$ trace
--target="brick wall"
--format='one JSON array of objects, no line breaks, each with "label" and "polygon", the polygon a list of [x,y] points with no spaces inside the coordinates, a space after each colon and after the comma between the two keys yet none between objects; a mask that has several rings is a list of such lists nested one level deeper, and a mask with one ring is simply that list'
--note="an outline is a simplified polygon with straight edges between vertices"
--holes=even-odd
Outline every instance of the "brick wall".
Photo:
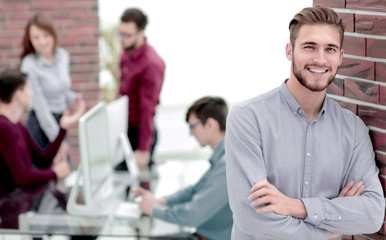
[{"label": "brick wall", "polygon": [[[343,47],[345,52],[343,62],[333,83],[328,90],[330,96],[339,102],[341,106],[349,109],[357,115],[368,125],[376,156],[376,160],[377,164],[380,169],[380,178],[386,194],[386,0],[313,0],[314,5],[319,5],[331,7],[336,11],[343,20],[346,27]],[[385,239],[386,231],[386,222],[377,234],[362,236],[345,236],[344,239]]]},{"label": "brick wall", "polygon": [[[26,23],[36,12],[43,12],[47,14],[52,18],[57,29],[59,40],[59,45],[64,48],[70,53],[71,64],[72,90],[82,93],[89,107],[93,106],[97,101],[99,92],[98,79],[98,68],[99,64],[98,45],[98,0],[69,0],[65,1],[57,0],[0,0],[0,70],[7,68],[18,68],[20,61],[18,57],[21,51],[21,41]],[[69,131],[68,136],[71,147],[71,155],[76,164],[79,160],[77,128],[74,128]]]}]

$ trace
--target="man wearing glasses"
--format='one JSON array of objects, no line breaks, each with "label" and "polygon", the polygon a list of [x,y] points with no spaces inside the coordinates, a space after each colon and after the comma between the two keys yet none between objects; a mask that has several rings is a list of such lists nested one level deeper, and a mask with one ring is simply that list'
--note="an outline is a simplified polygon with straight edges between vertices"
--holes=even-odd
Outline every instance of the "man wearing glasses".
[{"label": "man wearing glasses", "polygon": [[217,97],[205,97],[196,101],[187,111],[186,117],[191,133],[197,140],[202,147],[208,145],[214,150],[209,160],[210,167],[198,182],[194,185],[186,188],[166,197],[157,199],[153,196],[151,192],[140,188],[134,191],[134,194],[142,196],[142,200],[139,205],[142,211],[146,214],[165,221],[185,226],[195,227],[197,231],[197,235],[202,239],[214,239],[225,240],[230,238],[233,221],[228,201],[225,170],[225,153],[224,146],[225,126],[228,109],[224,100]]},{"label": "man wearing glasses", "polygon": [[[129,113],[128,136],[133,149],[135,157],[141,169],[146,171],[152,163],[151,157],[157,140],[157,132],[155,128],[153,119],[155,114],[155,108],[159,103],[159,97],[164,77],[165,63],[153,48],[147,42],[144,31],[147,24],[147,16],[139,9],[131,8],[126,10],[121,17],[121,21],[118,27],[118,33],[120,42],[124,50],[121,56],[120,66],[121,74],[119,93],[120,96],[125,95],[129,96]],[[123,163],[116,168],[119,170],[125,170],[126,165]]]}]

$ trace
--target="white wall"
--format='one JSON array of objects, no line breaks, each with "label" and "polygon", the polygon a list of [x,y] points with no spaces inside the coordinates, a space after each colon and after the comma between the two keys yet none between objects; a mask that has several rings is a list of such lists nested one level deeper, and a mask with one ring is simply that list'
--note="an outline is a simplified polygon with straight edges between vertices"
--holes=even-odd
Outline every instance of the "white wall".
[{"label": "white wall", "polygon": [[217,0],[99,0],[99,11],[102,24],[118,23],[122,12],[129,7],[137,7],[141,9],[148,15],[149,23],[146,32],[149,43],[154,46],[165,61],[167,66],[166,76],[161,95],[161,106],[180,105],[184,106],[205,95],[220,95],[230,103],[235,103],[267,91],[279,85],[283,80],[289,76],[289,63],[285,56],[285,46],[289,38],[288,24],[294,14],[304,8],[312,5],[312,0],[286,1]]}]

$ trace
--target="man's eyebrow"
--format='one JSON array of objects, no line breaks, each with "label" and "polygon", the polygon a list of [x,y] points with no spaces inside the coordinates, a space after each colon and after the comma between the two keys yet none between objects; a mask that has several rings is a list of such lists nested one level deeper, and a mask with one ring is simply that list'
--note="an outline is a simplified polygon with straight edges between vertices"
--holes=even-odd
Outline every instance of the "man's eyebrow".
[{"label": "man's eyebrow", "polygon": [[337,45],[335,44],[328,44],[329,47],[333,47],[339,49],[341,48]]},{"label": "man's eyebrow", "polygon": [[[311,41],[308,41],[301,43],[301,45],[317,45],[317,43]],[[339,49],[341,48],[337,45],[332,43],[329,44],[327,44],[327,46],[332,47]]]},{"label": "man's eyebrow", "polygon": [[310,41],[306,41],[306,42],[301,43],[301,45],[318,45],[314,42]]}]

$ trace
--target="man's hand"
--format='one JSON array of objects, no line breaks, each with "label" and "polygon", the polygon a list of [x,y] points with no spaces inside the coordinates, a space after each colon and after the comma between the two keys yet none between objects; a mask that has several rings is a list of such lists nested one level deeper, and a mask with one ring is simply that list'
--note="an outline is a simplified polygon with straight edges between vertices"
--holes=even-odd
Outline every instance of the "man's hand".
[{"label": "man's hand", "polygon": [[356,196],[360,196],[362,193],[364,189],[364,185],[363,185],[362,181],[358,182],[354,187],[354,181],[350,181],[346,186],[340,193],[338,197],[345,197]]},{"label": "man's hand", "polygon": [[[362,181],[361,181],[354,185],[354,181],[350,181],[340,193],[338,196],[339,197],[344,197],[359,196],[361,195],[364,189],[364,185],[363,185]],[[327,239],[333,239],[338,237],[342,234],[329,232],[329,238]]]},{"label": "man's hand", "polygon": [[134,156],[138,164],[141,171],[145,171],[148,170],[148,164],[150,160],[150,153],[149,151],[135,150],[134,152]]},{"label": "man's hand", "polygon": [[158,204],[164,204],[167,202],[163,199],[158,199],[154,198],[153,194],[149,191],[142,188],[139,188],[132,191],[135,196],[142,196],[142,200],[139,204],[139,206],[143,213],[147,214],[147,215],[151,216],[151,211],[154,206]]},{"label": "man's hand", "polygon": [[63,141],[55,157],[54,158],[53,163],[54,165],[58,163],[63,160],[67,160],[67,156],[69,152],[69,146],[67,142]]},{"label": "man's hand", "polygon": [[61,160],[52,167],[54,168],[52,168],[56,175],[59,180],[61,180],[65,178],[70,172],[70,168],[68,162],[65,160]]},{"label": "man's hand", "polygon": [[257,208],[256,212],[267,212],[271,211],[281,215],[287,215],[295,217],[300,219],[304,219],[307,217],[307,213],[305,207],[303,203],[300,199],[295,199],[288,197],[280,192],[277,188],[265,180],[264,180],[255,184],[251,189],[252,194],[248,198],[249,201],[254,200],[249,204],[254,207],[263,204],[267,204],[266,206],[262,206]]}]

